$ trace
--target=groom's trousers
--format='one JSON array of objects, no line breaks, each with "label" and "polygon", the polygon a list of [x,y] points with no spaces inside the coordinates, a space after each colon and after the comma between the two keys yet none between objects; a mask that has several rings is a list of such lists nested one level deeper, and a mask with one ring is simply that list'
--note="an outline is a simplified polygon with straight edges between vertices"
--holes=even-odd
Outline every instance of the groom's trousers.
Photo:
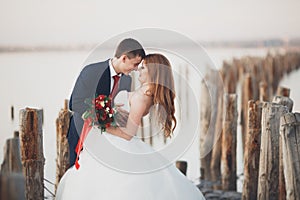
[{"label": "groom's trousers", "polygon": [[70,161],[70,167],[72,167],[75,163],[76,157],[77,155],[75,151],[79,138],[82,128],[83,124],[83,120],[81,118],[77,119],[79,117],[76,117],[76,113],[74,113],[72,117],[71,115],[70,121],[68,133],[67,137],[69,145]]}]

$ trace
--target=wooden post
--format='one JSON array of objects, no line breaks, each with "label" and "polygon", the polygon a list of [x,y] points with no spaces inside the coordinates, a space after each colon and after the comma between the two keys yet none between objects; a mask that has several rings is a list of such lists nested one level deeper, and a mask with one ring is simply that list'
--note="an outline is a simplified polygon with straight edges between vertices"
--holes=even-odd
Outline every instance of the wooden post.
[{"label": "wooden post", "polygon": [[144,120],[142,117],[141,122],[141,130],[140,128],[141,132],[141,138],[143,142],[145,142],[145,138],[144,127]]},{"label": "wooden post", "polygon": [[259,99],[261,102],[268,101],[269,101],[268,88],[267,83],[265,81],[261,81],[259,84]]},{"label": "wooden post", "polygon": [[293,100],[288,97],[284,96],[274,96],[273,101],[271,102],[276,103],[287,107],[289,112],[292,112],[293,106]]},{"label": "wooden post", "polygon": [[11,106],[11,119],[13,122],[14,118],[14,106]]},{"label": "wooden post", "polygon": [[274,80],[273,75],[273,58],[272,56],[268,54],[264,60],[263,64],[263,68],[265,73],[264,79],[266,82],[268,86],[268,90],[269,98],[270,100],[273,96],[273,78]]},{"label": "wooden post", "polygon": [[269,199],[278,199],[279,193],[279,131],[280,117],[284,114],[288,112],[287,107],[273,103],[263,103],[262,116],[262,122],[261,145],[259,168],[258,194],[257,198],[262,200]]},{"label": "wooden post", "polygon": [[186,176],[187,169],[187,165],[188,165],[186,161],[176,161],[176,167]]},{"label": "wooden post", "polygon": [[[184,107],[185,112],[185,116],[188,120],[189,119],[190,111],[190,103],[185,103],[184,106],[185,104],[185,109]],[[189,99],[189,97],[190,93],[188,89],[185,89],[185,94],[184,94],[186,101],[186,102],[190,102]],[[185,66],[185,79],[188,80],[189,80],[189,67],[187,66]]]},{"label": "wooden post", "polygon": [[24,177],[22,173],[17,173],[13,172],[11,173],[0,173],[0,199],[3,200],[25,200],[25,184]]},{"label": "wooden post", "polygon": [[261,103],[252,101],[248,101],[248,127],[246,137],[245,149],[244,158],[244,173],[243,192],[242,196],[243,200],[253,200],[257,198],[257,185],[258,181],[259,163],[260,150],[261,124],[261,114],[262,108]]},{"label": "wooden post", "polygon": [[222,181],[222,190],[236,190],[236,146],[237,124],[237,94],[224,94],[223,118],[223,122],[222,145],[221,167]]},{"label": "wooden post", "polygon": [[13,172],[18,173],[22,173],[22,168],[20,152],[20,145],[19,138],[17,130],[15,133],[14,131],[14,138],[8,139],[7,138],[6,143],[4,151],[5,152],[3,162],[1,166],[1,173],[11,173]]},{"label": "wooden post", "polygon": [[[285,162],[283,159],[282,148],[282,137],[279,137],[279,199],[284,200],[286,199],[286,190],[284,177],[283,170],[283,163]],[[287,107],[289,112],[292,112],[293,106],[293,102],[289,97],[283,96],[275,96],[273,99],[273,103],[276,103]],[[284,90],[288,89],[286,88],[282,89]],[[277,91],[282,91],[281,89]],[[279,93],[282,94],[284,93]]]},{"label": "wooden post", "polygon": [[248,101],[251,100],[257,100],[255,92],[254,84],[252,79],[251,74],[246,74],[245,77],[243,84],[242,91],[241,112],[241,116],[242,134],[242,139],[243,149],[244,151],[245,143],[245,136],[247,132],[247,124],[248,110],[247,112],[248,106]]},{"label": "wooden post", "polygon": [[237,68],[233,68],[233,66],[228,64],[227,62],[223,62],[223,69],[222,69],[224,84],[224,89],[226,93],[236,93],[236,90],[238,78],[238,72]]},{"label": "wooden post", "polygon": [[300,199],[300,142],[300,113],[288,113],[281,117],[280,124],[281,126],[280,131],[280,135],[282,139],[282,146],[283,158],[285,162],[283,162],[284,169],[284,173],[286,189],[286,199],[296,200]]},{"label": "wooden post", "polygon": [[[222,140],[222,126],[223,120],[222,122],[223,112],[223,98],[218,98],[218,105],[216,123],[215,127],[216,125],[214,136],[214,145],[212,151],[211,163],[210,167],[211,171],[211,180],[215,182],[215,184],[213,186],[214,189],[219,190],[221,189],[221,183],[220,185],[221,179],[221,175],[220,166],[221,160]],[[224,95],[223,92],[223,90],[218,89],[218,95],[219,97]]]},{"label": "wooden post", "polygon": [[40,109],[35,109],[28,108],[20,110],[20,136],[21,156],[23,169],[23,173],[25,178],[25,195],[26,199],[44,199],[44,164],[45,160],[43,154],[43,144],[42,125],[42,121],[43,111]]},{"label": "wooden post", "polygon": [[281,71],[283,67],[280,61],[278,54],[273,57],[273,69],[274,67],[273,76],[273,91],[276,91],[278,87],[280,81],[282,77],[281,74],[282,72]]},{"label": "wooden post", "polygon": [[8,139],[5,146],[4,151],[4,157],[3,162],[1,166],[0,177],[0,199],[5,199],[14,200],[25,199],[25,181],[24,177],[22,173],[22,168],[20,152],[20,148],[19,135],[18,131],[14,131],[14,136],[12,139]]},{"label": "wooden post", "polygon": [[152,132],[153,128],[152,130],[153,123],[153,119],[152,121],[153,117],[153,113],[151,111],[149,114],[149,128],[148,126],[149,130],[149,134],[150,132],[149,136],[149,140],[150,138],[149,142],[152,147],[153,145],[153,130]]},{"label": "wooden post", "polygon": [[275,58],[275,62],[277,65],[278,69],[277,69],[278,71],[280,80],[281,80],[285,73],[284,61],[283,59],[284,55],[276,54]]},{"label": "wooden post", "polygon": [[280,87],[277,88],[276,96],[277,95],[278,96],[282,96],[289,97],[290,95],[290,89],[285,87],[280,86]]},{"label": "wooden post", "polygon": [[57,149],[56,170],[56,174],[55,193],[57,188],[57,187],[60,180],[69,167],[70,166],[69,159],[70,154],[69,150],[69,146],[67,136],[69,125],[71,113],[68,109],[68,100],[65,100],[64,104],[64,108],[59,112],[59,116],[56,120],[56,127],[57,145]]},{"label": "wooden post", "polygon": [[208,129],[210,124],[211,110],[211,106],[210,97],[207,86],[204,80],[202,80],[201,85],[201,95],[200,116],[200,121],[201,125],[200,136],[200,149],[201,163],[200,167],[201,179],[206,180],[210,180],[211,178],[210,168],[211,156],[211,151],[204,155],[206,151],[207,145],[207,138],[211,137],[208,134]]}]

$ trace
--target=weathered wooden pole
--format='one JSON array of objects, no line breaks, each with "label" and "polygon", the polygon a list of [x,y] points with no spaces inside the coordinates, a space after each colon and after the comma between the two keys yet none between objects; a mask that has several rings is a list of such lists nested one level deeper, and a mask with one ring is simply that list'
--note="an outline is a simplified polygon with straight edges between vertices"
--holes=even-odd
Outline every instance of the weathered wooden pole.
[{"label": "weathered wooden pole", "polygon": [[274,81],[273,72],[273,58],[272,56],[268,54],[264,60],[263,63],[263,68],[265,76],[264,75],[264,80],[266,81],[268,88],[269,99],[271,99],[273,96],[273,79]]},{"label": "weathered wooden pole", "polygon": [[278,96],[282,96],[289,97],[290,95],[290,89],[285,87],[280,86],[280,87],[277,88],[276,95]]},{"label": "weathered wooden pole", "polygon": [[17,173],[13,172],[11,173],[0,173],[0,199],[3,200],[25,200],[25,184],[24,177],[22,173]]},{"label": "weathered wooden pole", "polygon": [[6,140],[6,144],[4,150],[4,157],[3,162],[1,165],[1,173],[11,173],[13,172],[18,173],[22,173],[22,168],[20,152],[20,151],[19,132],[17,131],[14,132],[14,137]]},{"label": "weathered wooden pole", "polygon": [[142,141],[146,142],[145,141],[145,137],[144,128],[144,120],[142,117],[141,122],[141,130],[140,128],[141,132],[141,137]]},{"label": "weathered wooden pole", "polygon": [[[190,111],[189,113],[190,109],[190,103],[185,103],[184,106],[185,104],[185,109],[184,107],[185,112],[185,116],[188,120],[189,119]],[[189,67],[187,66],[185,66],[185,79],[188,80],[190,79],[189,74],[190,74],[189,69]],[[185,93],[184,96],[186,100],[186,102],[190,102],[189,99],[190,93],[189,91],[191,90],[185,89]]]},{"label": "weathered wooden pole", "polygon": [[286,72],[286,70],[284,66],[284,55],[277,54],[275,57],[275,58],[278,68],[280,80],[281,80]]},{"label": "weathered wooden pole", "polygon": [[176,161],[176,167],[186,176],[187,169],[187,165],[188,165],[186,161]]},{"label": "weathered wooden pole", "polygon": [[281,117],[280,124],[280,135],[282,139],[283,160],[284,172],[286,191],[286,199],[295,200],[300,199],[300,141],[300,113],[288,113]]},{"label": "weathered wooden pole", "polygon": [[237,138],[236,140],[237,130],[237,94],[224,94],[223,118],[223,122],[222,145],[221,167],[222,185],[222,190],[236,190],[236,146]]},{"label": "weathered wooden pole", "polygon": [[200,136],[200,157],[201,155],[200,163],[201,161],[200,167],[201,179],[206,180],[210,180],[211,178],[210,168],[211,158],[211,151],[206,154],[207,144],[206,139],[210,137],[208,132],[209,124],[210,126],[211,108],[210,96],[207,86],[208,88],[207,82],[203,81],[202,79],[201,86],[201,95],[200,116],[200,121],[201,125]]},{"label": "weathered wooden pole", "polygon": [[56,129],[57,149],[56,170],[56,174],[55,193],[60,180],[69,167],[70,166],[69,159],[70,154],[69,150],[69,146],[67,136],[68,131],[69,127],[69,124],[71,113],[68,109],[68,100],[65,100],[64,104],[64,108],[59,112],[59,116],[56,120]]},{"label": "weathered wooden pole", "polygon": [[149,142],[152,147],[153,145],[153,134],[154,136],[153,129],[153,121],[155,121],[151,119],[153,119],[153,114],[151,111],[149,114],[149,128],[148,126],[149,130],[149,140],[150,138]]},{"label": "weathered wooden pole", "polygon": [[[282,137],[279,137],[279,199],[284,200],[286,199],[286,190],[284,177],[283,170],[283,164],[285,161],[283,160],[282,147]],[[275,96],[273,99],[273,103],[276,103],[287,107],[289,112],[292,112],[293,106],[293,101],[289,97],[283,96]],[[285,92],[287,89],[290,90],[288,88],[284,88]],[[278,90],[276,91],[282,91],[280,90],[282,89]],[[282,92],[281,94],[283,94]]]},{"label": "weathered wooden pole", "polygon": [[14,200],[25,199],[25,180],[22,172],[22,168],[20,152],[20,148],[19,135],[18,131],[14,131],[14,136],[12,139],[8,139],[5,146],[4,151],[4,157],[3,162],[1,166],[0,177],[0,199],[5,199]]},{"label": "weathered wooden pole", "polygon": [[257,185],[258,181],[259,163],[260,150],[261,124],[261,116],[262,106],[260,102],[255,102],[252,100],[248,102],[248,127],[247,131],[246,138],[244,157],[244,174],[243,191],[242,198],[245,200],[253,200],[257,198]]},{"label": "weathered wooden pole", "polygon": [[42,122],[43,110],[27,108],[20,110],[20,138],[21,156],[23,169],[23,173],[25,178],[25,195],[26,199],[44,199],[44,165],[45,161],[43,153],[43,143],[42,126]]},{"label": "weathered wooden pole", "polygon": [[262,121],[261,144],[259,167],[258,191],[257,198],[262,200],[269,199],[278,199],[279,195],[279,131],[280,117],[289,111],[288,110],[287,107],[273,103],[269,103],[265,102],[262,109]]},{"label": "weathered wooden pole", "polygon": [[[214,139],[214,146],[212,150],[211,165],[210,164],[211,174],[211,180],[215,182],[215,183],[219,183],[221,179],[220,180],[221,176],[220,165],[221,161],[222,143],[222,128],[223,106],[223,98],[219,98],[218,101],[218,107],[217,112],[216,124]],[[221,189],[221,184],[214,184],[214,189]],[[222,96],[223,96],[223,94],[219,94]]]},{"label": "weathered wooden pole", "polygon": [[244,80],[242,90],[241,110],[241,116],[242,134],[242,139],[243,149],[244,151],[245,143],[245,136],[247,132],[247,124],[248,110],[247,112],[248,106],[248,101],[251,100],[257,100],[257,95],[255,94],[255,90],[253,80],[251,74],[249,74],[247,73]]},{"label": "weathered wooden pole", "polygon": [[276,103],[287,107],[289,112],[292,112],[293,106],[293,100],[288,97],[284,96],[274,96],[273,99],[273,101],[271,102]]},{"label": "weathered wooden pole", "polygon": [[270,101],[269,100],[268,87],[266,82],[265,81],[261,81],[259,84],[259,100],[262,102]]},{"label": "weathered wooden pole", "polygon": [[14,106],[11,106],[11,119],[13,122],[14,118]]},{"label": "weathered wooden pole", "polygon": [[221,73],[223,73],[224,87],[224,89],[226,93],[236,93],[236,89],[238,80],[238,69],[233,67],[234,66],[227,64],[229,63],[223,62],[223,68]]},{"label": "weathered wooden pole", "polygon": [[243,65],[242,64],[240,59],[233,58],[233,61],[232,62],[236,69],[238,74],[238,78],[237,82],[242,82],[242,80],[244,77],[245,69]]},{"label": "weathered wooden pole", "polygon": [[273,91],[276,91],[278,87],[280,81],[282,77],[282,75],[281,77],[283,67],[282,65],[279,57],[278,54],[273,57],[273,65],[274,69],[273,74]]}]

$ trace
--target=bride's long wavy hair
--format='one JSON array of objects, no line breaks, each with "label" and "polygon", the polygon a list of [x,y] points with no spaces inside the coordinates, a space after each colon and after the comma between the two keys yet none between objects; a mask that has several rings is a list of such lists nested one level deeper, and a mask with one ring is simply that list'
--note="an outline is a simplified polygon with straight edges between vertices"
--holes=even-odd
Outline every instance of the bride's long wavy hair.
[{"label": "bride's long wavy hair", "polygon": [[150,78],[150,86],[147,93],[153,97],[153,104],[156,105],[162,106],[163,109],[159,109],[155,111],[157,111],[159,123],[161,123],[163,127],[164,133],[166,137],[169,137],[174,130],[176,126],[177,122],[175,116],[175,107],[174,103],[175,95],[175,91],[174,80],[171,65],[168,59],[164,56],[160,54],[148,54],[144,59],[144,63],[147,67]]}]

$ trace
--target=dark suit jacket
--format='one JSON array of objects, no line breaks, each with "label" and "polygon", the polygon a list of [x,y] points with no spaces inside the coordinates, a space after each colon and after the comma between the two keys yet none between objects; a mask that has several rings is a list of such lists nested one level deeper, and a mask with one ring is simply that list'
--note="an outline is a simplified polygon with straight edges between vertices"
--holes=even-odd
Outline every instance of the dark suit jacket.
[{"label": "dark suit jacket", "polygon": [[[109,65],[109,60],[92,64],[86,66],[81,72],[75,84],[70,100],[69,105],[69,109],[74,112],[70,120],[70,124],[68,134],[68,138],[70,149],[70,167],[74,164],[76,156],[74,157],[75,150],[83,125],[83,121],[81,117],[87,108],[87,106],[84,102],[86,98],[93,98],[97,95],[101,94],[108,95],[110,94],[111,80]],[[119,87],[118,91],[125,90],[130,91],[131,87],[131,76],[122,75],[120,80]]]}]

